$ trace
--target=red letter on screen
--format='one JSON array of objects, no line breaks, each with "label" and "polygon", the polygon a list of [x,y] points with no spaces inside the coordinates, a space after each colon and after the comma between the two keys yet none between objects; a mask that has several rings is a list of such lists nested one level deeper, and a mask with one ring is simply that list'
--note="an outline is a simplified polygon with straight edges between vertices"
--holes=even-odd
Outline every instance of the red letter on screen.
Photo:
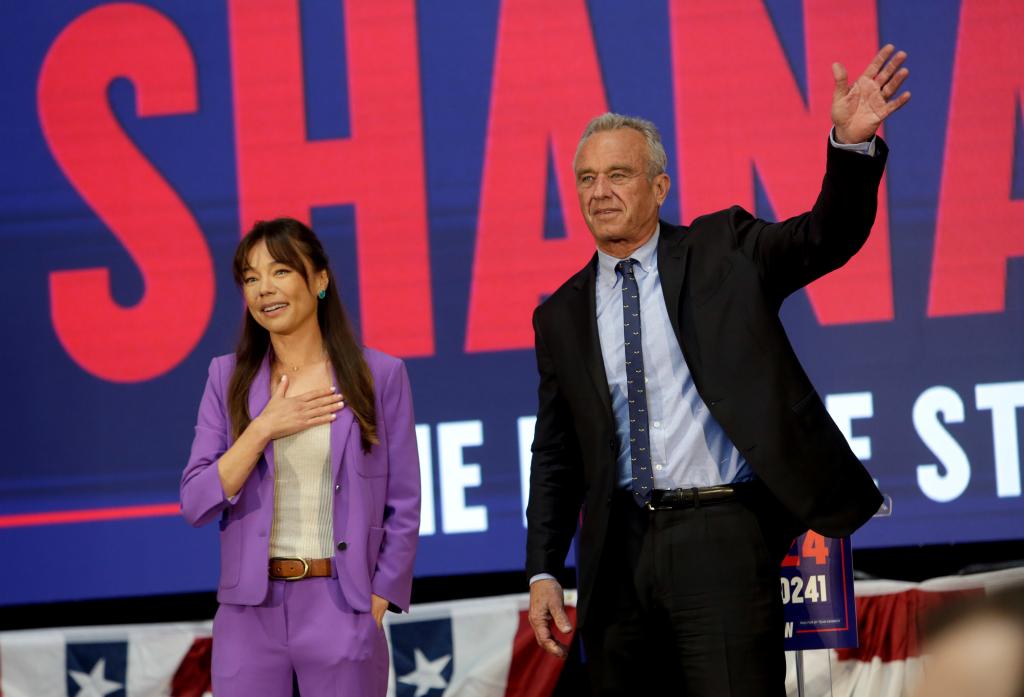
[{"label": "red letter on screen", "polygon": [[950,103],[928,310],[929,317],[1004,311],[1005,305],[1007,259],[1024,255],[1024,202],[1010,199],[1016,121],[1024,85],[1024,18],[1017,3],[963,0]]},{"label": "red letter on screen", "polygon": [[[494,77],[465,349],[470,352],[521,349],[533,346],[531,313],[545,293],[551,293],[594,254],[594,241],[578,211],[572,164],[579,135],[590,119],[608,110],[586,7],[581,0],[550,3],[537,0],[506,0],[502,5],[498,31]],[[544,240],[545,197],[549,152],[554,164],[567,237],[553,240]]]},{"label": "red letter on screen", "polygon": [[[831,63],[843,62],[853,81],[877,51],[876,3],[863,1],[804,2],[804,12],[808,99],[805,105],[762,0],[673,0],[670,13],[683,213],[689,218],[735,204],[754,210],[753,167],[759,171],[779,219],[805,212],[816,200],[824,167],[833,88]],[[808,286],[807,293],[818,320],[822,325],[892,320],[893,304],[885,180],[879,190],[879,208],[871,237],[857,255],[842,268]]]},{"label": "red letter on screen", "polygon": [[55,332],[68,354],[85,370],[101,378],[121,382],[143,381],[167,372],[187,356],[204,333],[212,311],[215,289],[210,254],[198,224],[178,196],[123,132],[109,105],[107,91],[111,81],[122,76],[134,83],[139,117],[189,113],[197,111],[196,70],[190,48],[177,27],[165,15],[140,5],[116,4],[93,9],[72,22],[56,39],[43,62],[38,85],[38,107],[42,129],[53,156],[71,184],[125,248],[144,279],[145,294],[135,307],[124,308],[111,299],[109,269],[99,268],[55,272],[50,275],[51,311]]},{"label": "red letter on screen", "polygon": [[312,207],[355,203],[362,334],[366,343],[402,356],[431,355],[434,350],[416,18],[413,1],[348,0],[345,11],[351,138],[308,142],[306,136],[299,5],[295,0],[233,1],[229,4],[238,156],[239,193],[242,230],[247,230],[256,220],[287,216],[308,220]]}]

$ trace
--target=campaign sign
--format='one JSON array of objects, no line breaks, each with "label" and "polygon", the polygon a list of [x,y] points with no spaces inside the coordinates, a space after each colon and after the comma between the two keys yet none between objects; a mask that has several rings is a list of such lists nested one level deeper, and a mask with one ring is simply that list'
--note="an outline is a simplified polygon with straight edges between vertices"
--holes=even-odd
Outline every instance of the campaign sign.
[{"label": "campaign sign", "polygon": [[849,538],[827,538],[811,530],[796,539],[781,565],[780,579],[785,621],[785,649],[789,651],[831,648],[855,648],[858,643],[852,567],[852,552]]}]

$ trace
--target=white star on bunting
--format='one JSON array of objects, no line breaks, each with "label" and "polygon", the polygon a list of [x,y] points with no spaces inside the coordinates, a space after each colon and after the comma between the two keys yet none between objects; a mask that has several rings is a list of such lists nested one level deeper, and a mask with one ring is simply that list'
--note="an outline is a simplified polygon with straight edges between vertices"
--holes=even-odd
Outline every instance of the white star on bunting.
[{"label": "white star on bunting", "polygon": [[80,689],[74,697],[103,697],[122,688],[123,684],[105,679],[105,658],[100,658],[89,674],[72,670],[68,672]]},{"label": "white star on bunting", "polygon": [[423,697],[430,689],[444,689],[448,684],[441,674],[451,659],[451,655],[446,655],[432,661],[428,660],[421,650],[414,648],[415,670],[398,678],[398,681],[416,687],[415,697]]}]

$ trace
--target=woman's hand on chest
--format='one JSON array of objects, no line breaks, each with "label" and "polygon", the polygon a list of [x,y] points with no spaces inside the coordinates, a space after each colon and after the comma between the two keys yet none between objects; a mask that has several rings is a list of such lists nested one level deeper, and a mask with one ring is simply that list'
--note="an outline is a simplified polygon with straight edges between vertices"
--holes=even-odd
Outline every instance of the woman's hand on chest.
[{"label": "woman's hand on chest", "polygon": [[270,440],[281,438],[314,426],[335,420],[337,412],[344,408],[343,397],[337,393],[334,387],[325,388],[321,387],[299,393],[297,389],[291,389],[288,375],[282,375],[275,384],[271,398],[261,413],[253,420],[252,425],[259,429]]}]

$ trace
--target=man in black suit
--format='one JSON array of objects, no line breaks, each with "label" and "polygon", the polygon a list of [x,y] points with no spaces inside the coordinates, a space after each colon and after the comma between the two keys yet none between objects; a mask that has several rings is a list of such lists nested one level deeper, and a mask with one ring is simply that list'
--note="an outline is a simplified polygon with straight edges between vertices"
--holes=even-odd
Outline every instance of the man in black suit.
[{"label": "man in black suit", "polygon": [[578,524],[578,623],[592,685],[597,694],[681,694],[704,697],[783,695],[785,670],[778,566],[794,536],[810,528],[828,536],[847,536],[873,515],[882,498],[827,412],[791,348],[777,313],[785,297],[848,261],[864,243],[873,224],[887,147],[874,135],[883,120],[909,100],[909,92],[894,96],[906,77],[905,54],[886,45],[851,87],[841,64],[834,64],[833,123],[822,190],[811,211],[777,224],[760,220],[738,207],[701,217],[681,228],[657,219],[669,189],[665,153],[653,123],[609,113],[593,120],[581,138],[574,164],[580,208],[599,249],[589,263],[535,310],[534,323],[540,383],[528,511],[527,571],[531,578],[530,619],[541,647],[563,658],[567,650],[551,629],[571,630],[557,579]]}]

